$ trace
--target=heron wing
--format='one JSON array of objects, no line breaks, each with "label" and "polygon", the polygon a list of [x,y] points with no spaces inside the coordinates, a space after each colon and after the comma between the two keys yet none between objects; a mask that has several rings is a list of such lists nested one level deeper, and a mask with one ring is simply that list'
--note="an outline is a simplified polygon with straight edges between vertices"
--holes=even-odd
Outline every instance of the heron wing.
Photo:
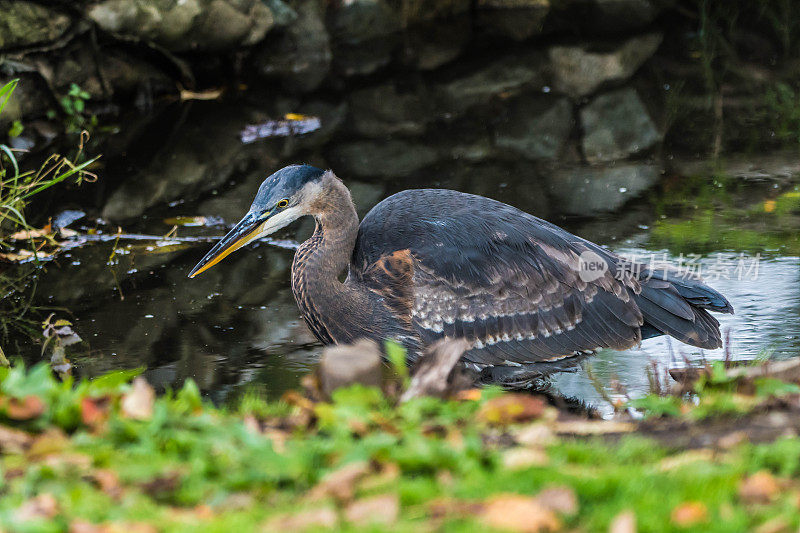
[{"label": "heron wing", "polygon": [[[641,341],[643,331],[670,334],[689,344],[716,348],[720,343],[718,324],[702,307],[717,309],[728,303],[717,293],[696,280],[669,280],[674,273],[650,279],[645,268],[626,270],[619,257],[552,224],[500,202],[454,191],[428,189],[404,191],[381,202],[362,221],[350,271],[376,290],[386,290],[386,259],[403,257],[407,267],[390,269],[401,273],[406,281],[394,280],[392,294],[401,294],[400,287],[412,280],[412,294],[403,291],[404,307],[410,310],[410,319],[425,345],[443,336],[467,338],[473,347],[464,358],[479,365],[550,361],[601,348],[627,349]],[[609,268],[594,278],[581,274],[580,257],[591,251]]]}]

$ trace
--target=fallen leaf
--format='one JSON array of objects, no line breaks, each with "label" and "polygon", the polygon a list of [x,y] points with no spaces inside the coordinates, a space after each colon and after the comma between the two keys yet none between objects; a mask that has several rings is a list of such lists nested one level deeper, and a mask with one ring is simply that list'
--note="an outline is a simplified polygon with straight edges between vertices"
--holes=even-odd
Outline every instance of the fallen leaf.
[{"label": "fallen leaf", "polygon": [[401,471],[398,465],[394,463],[387,463],[381,466],[381,470],[376,474],[364,477],[358,485],[360,490],[368,491],[390,486],[400,477]]},{"label": "fallen leaf", "polygon": [[153,389],[142,376],[133,379],[132,390],[123,396],[121,404],[121,409],[124,416],[138,420],[146,420],[152,417],[155,398],[155,393]]},{"label": "fallen leaf", "polygon": [[81,416],[82,423],[93,428],[97,428],[101,425],[108,419],[110,403],[110,399],[107,395],[102,397],[97,398],[83,397],[80,402]]},{"label": "fallen leaf", "polygon": [[491,399],[483,405],[478,413],[478,418],[482,421],[494,425],[505,425],[527,421],[541,416],[545,409],[545,402],[541,397],[518,393],[510,393]]},{"label": "fallen leaf", "polygon": [[665,472],[677,469],[696,462],[707,462],[712,460],[714,456],[713,450],[708,449],[701,449],[697,450],[690,450],[671,457],[665,458],[658,463],[659,470]]},{"label": "fallen leaf", "polygon": [[183,226],[190,227],[201,226],[205,226],[207,222],[207,218],[203,216],[179,216],[177,217],[167,218],[162,221],[166,224],[173,226]]},{"label": "fallen leaf", "polygon": [[11,397],[7,398],[5,405],[6,414],[10,419],[17,420],[30,420],[38,417],[45,412],[45,404],[38,396],[28,395],[21,399]]},{"label": "fallen leaf", "polygon": [[156,477],[139,485],[144,492],[150,494],[159,496],[169,494],[177,490],[180,485],[182,476],[180,472],[172,471]]},{"label": "fallen leaf", "polygon": [[42,458],[48,455],[60,453],[64,451],[69,445],[69,439],[59,428],[53,427],[36,437],[32,443],[28,451],[28,456],[32,459]]},{"label": "fallen leaf", "polygon": [[671,520],[674,525],[681,527],[689,527],[708,521],[708,513],[706,505],[701,502],[694,501],[692,502],[685,502],[675,507],[671,514]]},{"label": "fallen leaf", "polygon": [[481,389],[474,388],[456,392],[455,399],[461,401],[477,401],[481,399],[482,395]]},{"label": "fallen leaf", "polygon": [[33,443],[33,436],[27,432],[1,425],[0,426],[0,449],[5,453],[21,453]]},{"label": "fallen leaf", "polygon": [[771,213],[775,210],[776,206],[776,201],[774,200],[766,200],[764,203],[763,207],[765,212],[767,213]]},{"label": "fallen leaf", "polygon": [[530,533],[552,531],[558,531],[561,527],[561,522],[555,513],[545,507],[534,498],[520,495],[506,494],[496,496],[487,502],[480,515],[481,519],[488,527],[517,532]]},{"label": "fallen leaf", "polygon": [[48,520],[54,518],[59,512],[59,507],[57,502],[52,494],[45,493],[26,501],[15,510],[14,515],[15,519],[21,522],[35,520]]},{"label": "fallen leaf", "polygon": [[45,237],[49,235],[52,231],[52,229],[49,225],[44,228],[40,229],[23,230],[13,233],[7,237],[13,240],[26,240]]},{"label": "fallen leaf", "polygon": [[549,462],[549,458],[544,450],[535,448],[511,448],[503,453],[502,458],[503,465],[510,470],[520,470],[535,466],[546,466]]},{"label": "fallen leaf", "polygon": [[390,525],[395,523],[399,517],[400,505],[398,497],[392,494],[386,494],[360,499],[352,503],[345,509],[344,514],[347,521],[357,526],[380,525]]},{"label": "fallen leaf", "polygon": [[609,526],[609,533],[637,533],[636,519],[635,514],[631,510],[620,512],[612,521]]},{"label": "fallen leaf", "polygon": [[571,516],[577,514],[578,510],[578,502],[576,494],[572,488],[565,486],[548,487],[535,496],[536,501],[546,508],[563,515]]},{"label": "fallen leaf", "polygon": [[518,429],[513,434],[514,438],[519,445],[534,447],[539,447],[551,445],[556,441],[556,437],[553,431],[547,424],[540,422],[535,422]]},{"label": "fallen leaf", "polygon": [[739,485],[739,497],[746,503],[768,503],[774,499],[781,491],[779,483],[773,475],[766,471],[761,471],[745,478]]},{"label": "fallen leaf", "polygon": [[72,469],[76,469],[80,471],[88,471],[93,462],[91,457],[85,454],[79,453],[54,453],[48,455],[43,458],[42,462],[55,470]]},{"label": "fallen leaf", "polygon": [[369,463],[365,461],[356,461],[348,464],[326,475],[309,493],[309,498],[313,500],[330,496],[340,500],[348,500],[352,499],[355,489],[356,484],[371,471]]},{"label": "fallen leaf", "polygon": [[323,507],[321,508],[308,510],[292,514],[283,514],[272,518],[265,522],[260,529],[265,533],[271,533],[277,531],[301,531],[311,529],[331,529],[337,526],[338,518],[336,511],[329,507]]},{"label": "fallen leaf", "polygon": [[121,498],[123,491],[118,475],[114,471],[107,469],[98,469],[92,473],[92,477],[100,489],[100,490],[113,499],[118,500]]},{"label": "fallen leaf", "polygon": [[607,434],[632,432],[636,429],[636,425],[630,422],[612,421],[582,421],[573,421],[559,422],[555,428],[556,432],[560,434],[581,435],[602,435]]},{"label": "fallen leaf", "polygon": [[755,529],[753,533],[789,533],[796,530],[792,529],[791,525],[785,518],[778,516],[766,521]]},{"label": "fallen leaf", "polygon": [[201,101],[216,100],[220,98],[224,91],[224,88],[217,88],[198,92],[185,89],[181,89],[180,96],[181,101],[186,101],[197,100]]}]

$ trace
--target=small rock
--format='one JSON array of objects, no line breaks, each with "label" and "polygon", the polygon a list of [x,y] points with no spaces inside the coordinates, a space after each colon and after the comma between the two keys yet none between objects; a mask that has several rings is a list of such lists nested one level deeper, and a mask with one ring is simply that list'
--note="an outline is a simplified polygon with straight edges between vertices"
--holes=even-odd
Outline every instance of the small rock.
[{"label": "small rock", "polygon": [[398,497],[392,494],[385,494],[358,500],[350,504],[344,511],[345,519],[352,524],[361,527],[379,525],[387,526],[395,523],[399,517],[400,505]]},{"label": "small rock", "polygon": [[343,177],[350,176],[364,178],[393,178],[407,176],[437,161],[439,155],[435,149],[425,144],[419,144],[396,140],[385,142],[359,141],[336,146],[330,154],[330,158]]},{"label": "small rock", "polygon": [[587,160],[592,163],[624,159],[632,155],[648,150],[660,142],[661,136],[635,90],[631,87],[599,96],[580,111],[581,121],[584,132],[583,151]]},{"label": "small rock", "polygon": [[662,38],[661,34],[652,34],[631,39],[611,52],[591,52],[580,46],[559,46],[551,48],[549,53],[554,73],[556,89],[574,97],[582,97],[590,94],[603,84],[608,82],[625,80],[632,76],[644,62],[657,50]]},{"label": "small rock", "polygon": [[453,20],[439,21],[431,24],[409,27],[404,38],[404,61],[411,66],[426,71],[433,70],[454,60],[463,52],[469,42],[472,35],[472,25],[468,16],[460,16]]},{"label": "small rock", "polygon": [[70,18],[59,10],[45,7],[38,3],[22,0],[1,0],[0,5],[0,49],[20,47],[52,42],[65,34],[72,24]]},{"label": "small rock", "polygon": [[537,51],[506,56],[468,74],[457,78],[437,88],[443,111],[452,114],[459,114],[478,104],[486,104],[494,97],[504,97],[524,89],[541,89],[549,83],[547,58]]},{"label": "small rock", "polygon": [[325,348],[319,362],[318,373],[323,394],[330,398],[331,393],[338,388],[359,384],[367,386],[380,387],[381,381],[381,355],[377,344],[369,340],[361,340],[352,345],[338,345]]},{"label": "small rock", "polygon": [[558,203],[559,208],[563,213],[590,216],[600,212],[614,211],[631,199],[636,197],[657,183],[661,175],[660,167],[650,164],[628,164],[611,167],[580,167],[556,171],[549,180],[549,190]]},{"label": "small rock", "polygon": [[609,526],[609,533],[636,533],[637,531],[635,514],[631,511],[623,511],[613,518]]},{"label": "small rock", "polygon": [[240,46],[249,46],[261,41],[275,23],[272,12],[262,0],[189,0],[181,2],[162,2],[158,0],[142,0],[132,3],[127,0],[106,0],[92,5],[88,8],[87,15],[103,30],[141,40],[154,42],[170,50],[177,51],[202,50],[225,50]]},{"label": "small rock", "polygon": [[477,0],[477,22],[479,26],[493,33],[497,33],[517,41],[522,41],[542,32],[545,20],[550,10],[550,0]]},{"label": "small rock", "polygon": [[591,27],[597,31],[608,33],[629,31],[644,27],[650,24],[667,4],[667,2],[644,0],[594,0],[595,5],[591,15]]},{"label": "small rock", "polygon": [[569,135],[573,125],[572,106],[568,99],[564,98],[559,99],[546,97],[526,95],[516,100],[509,106],[505,120],[496,128],[495,141],[498,147],[511,150],[529,159],[536,160],[551,160],[558,157]]},{"label": "small rock", "polygon": [[383,137],[394,134],[409,135],[418,135],[424,132],[427,123],[433,119],[434,110],[430,99],[423,90],[404,92],[399,92],[392,83],[353,92],[349,98],[352,121],[356,132],[366,137]]},{"label": "small rock", "polygon": [[329,36],[324,23],[324,3],[319,0],[300,0],[294,4],[298,19],[282,32],[276,42],[269,42],[254,54],[257,71],[266,77],[276,77],[281,80],[285,89],[291,92],[309,92],[315,90],[325,78],[330,70],[332,55]]},{"label": "small rock", "polygon": [[774,476],[770,473],[766,471],[761,471],[747,477],[740,483],[739,490],[739,497],[746,503],[759,503],[763,504],[768,503],[774,499],[781,491],[780,485]]},{"label": "small rock", "polygon": [[350,0],[332,5],[329,14],[329,24],[332,36],[336,42],[354,45],[358,44],[398,32],[401,27],[400,15],[384,0]]}]

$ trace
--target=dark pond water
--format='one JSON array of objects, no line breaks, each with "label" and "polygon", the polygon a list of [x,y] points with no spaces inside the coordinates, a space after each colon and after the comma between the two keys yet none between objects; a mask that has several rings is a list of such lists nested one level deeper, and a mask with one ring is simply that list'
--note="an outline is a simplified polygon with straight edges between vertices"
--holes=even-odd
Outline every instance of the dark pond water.
[{"label": "dark pond water", "polygon": [[[253,385],[274,396],[295,385],[322,350],[301,322],[289,285],[292,246],[257,242],[192,281],[185,275],[210,246],[210,242],[182,242],[187,237],[215,237],[225,232],[224,226],[179,227],[168,238],[95,242],[66,251],[35,274],[29,265],[4,274],[36,277],[35,290],[26,292],[36,310],[27,316],[45,316],[50,312],[72,321],[83,342],[68,348],[76,375],[90,376],[116,369],[145,366],[147,379],[162,387],[176,387],[190,377],[214,400],[223,401]],[[613,250],[640,260],[669,260],[697,269],[735,305],[736,315],[719,317],[730,338],[729,353],[737,359],[794,357],[800,352],[800,199],[792,154],[757,158],[746,155],[728,160],[729,177],[714,177],[702,164],[674,162],[661,184],[633,199],[624,186],[602,193],[625,201],[611,212],[598,209],[576,218],[550,200],[542,177],[550,170],[523,166],[513,161],[448,160],[399,177],[384,169],[379,179],[344,179],[351,188],[361,214],[385,196],[402,189],[422,186],[459,189],[496,198],[548,219]],[[262,178],[288,162],[328,163],[318,146],[306,138],[270,140],[243,146],[235,134],[247,124],[275,110],[247,114],[234,107],[175,108],[155,117],[131,119],[123,134],[112,136],[97,148],[105,153],[100,182],[49,199],[42,209],[48,213],[79,208],[89,213],[72,228],[110,235],[120,226],[126,234],[166,235],[174,227],[164,219],[180,216],[214,216],[232,224],[245,212]],[[648,387],[647,368],[653,360],[665,367],[682,360],[720,359],[725,350],[705,351],[656,338],[626,352],[603,351],[588,362],[603,384],[618,379],[632,395],[643,394]],[[600,396],[584,370],[555,377],[554,388],[604,408]],[[7,344],[32,362],[41,358],[41,346],[15,334]],[[301,221],[276,237],[296,242],[310,233],[310,221]]]}]

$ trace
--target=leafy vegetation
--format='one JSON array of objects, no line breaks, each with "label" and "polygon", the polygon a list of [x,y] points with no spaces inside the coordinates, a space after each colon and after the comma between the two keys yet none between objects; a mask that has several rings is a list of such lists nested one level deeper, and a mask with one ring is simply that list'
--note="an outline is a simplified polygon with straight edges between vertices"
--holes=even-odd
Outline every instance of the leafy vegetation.
[{"label": "leafy vegetation", "polygon": [[[607,530],[614,521],[633,520],[641,531],[750,531],[765,524],[794,529],[800,524],[799,487],[791,478],[800,475],[800,440],[794,437],[759,445],[741,441],[720,451],[667,449],[651,440],[631,433],[632,424],[564,418],[535,397],[486,389],[463,400],[413,399],[400,405],[377,389],[358,386],[336,391],[328,403],[292,391],[277,403],[247,393],[236,406],[217,408],[204,401],[194,383],[159,397],[135,371],[111,374],[92,381],[56,380],[45,364],[26,370],[22,366],[0,370],[0,526],[15,531],[116,531],[193,531],[341,529],[345,530],[552,531],[564,529]],[[737,394],[725,372],[714,371],[698,389],[700,410],[712,392],[728,399],[714,401],[717,417],[729,412],[724,403]],[[765,382],[756,396],[797,394],[797,386]],[[661,414],[682,417],[680,403],[661,409]],[[651,398],[638,404],[645,409],[655,408]]]}]

